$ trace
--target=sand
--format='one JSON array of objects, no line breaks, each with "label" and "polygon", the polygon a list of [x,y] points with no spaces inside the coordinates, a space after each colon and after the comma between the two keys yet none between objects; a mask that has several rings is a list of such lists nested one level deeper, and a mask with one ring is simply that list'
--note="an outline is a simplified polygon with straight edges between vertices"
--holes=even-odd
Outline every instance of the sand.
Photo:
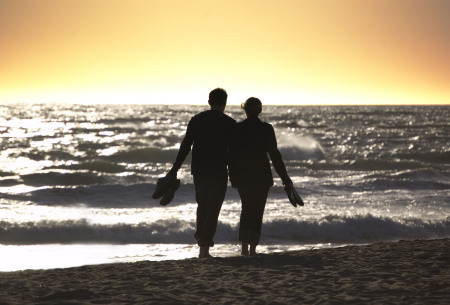
[{"label": "sand", "polygon": [[0,273],[0,304],[276,304],[450,304],[450,239],[433,240],[403,241],[392,243],[382,243],[364,246],[350,246],[339,248],[289,252],[260,255],[255,258],[235,257],[170,261],[125,263],[89,266],[63,269],[25,271]]}]

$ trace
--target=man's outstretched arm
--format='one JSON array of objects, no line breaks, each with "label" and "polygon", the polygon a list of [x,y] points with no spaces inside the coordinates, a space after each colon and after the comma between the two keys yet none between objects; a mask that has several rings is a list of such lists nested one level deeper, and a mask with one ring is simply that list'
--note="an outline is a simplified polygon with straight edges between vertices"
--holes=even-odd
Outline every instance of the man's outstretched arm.
[{"label": "man's outstretched arm", "polygon": [[177,154],[176,160],[172,168],[169,172],[168,175],[172,175],[176,176],[178,171],[181,167],[182,164],[191,150],[192,145],[194,140],[193,133],[193,128],[191,122],[189,122],[185,136],[181,143],[179,150]]}]

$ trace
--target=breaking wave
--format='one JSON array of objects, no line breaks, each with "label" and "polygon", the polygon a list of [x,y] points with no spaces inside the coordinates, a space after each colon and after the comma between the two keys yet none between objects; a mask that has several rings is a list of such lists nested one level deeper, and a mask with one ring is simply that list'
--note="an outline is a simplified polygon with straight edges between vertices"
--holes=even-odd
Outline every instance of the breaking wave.
[{"label": "breaking wave", "polygon": [[[318,220],[312,221],[286,220],[277,220],[263,224],[261,243],[268,240],[272,242],[305,244],[312,243],[371,243],[389,240],[446,238],[450,236],[450,219],[434,222],[421,220],[417,218],[399,219],[376,217],[370,215],[350,217],[344,217],[333,215],[328,215]],[[149,223],[104,225],[92,224],[85,220],[69,221],[58,222],[54,221],[31,222],[15,224],[0,221],[0,244],[35,244],[58,243],[87,243],[91,242],[121,244],[144,243],[194,243],[195,223],[172,218]],[[237,234],[238,228],[224,223],[219,223],[215,239],[217,243],[237,243]]]}]

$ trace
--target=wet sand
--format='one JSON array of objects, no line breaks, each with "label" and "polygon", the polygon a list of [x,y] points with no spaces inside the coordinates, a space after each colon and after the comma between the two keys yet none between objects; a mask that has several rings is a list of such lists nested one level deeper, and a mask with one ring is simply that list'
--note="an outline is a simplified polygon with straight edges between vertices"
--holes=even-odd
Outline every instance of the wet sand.
[{"label": "wet sand", "polygon": [[289,252],[260,255],[256,258],[236,257],[169,261],[110,264],[51,270],[34,270],[0,273],[0,304],[450,304],[450,239],[432,240],[403,241],[392,243],[382,243],[364,246],[350,246],[339,248]]}]

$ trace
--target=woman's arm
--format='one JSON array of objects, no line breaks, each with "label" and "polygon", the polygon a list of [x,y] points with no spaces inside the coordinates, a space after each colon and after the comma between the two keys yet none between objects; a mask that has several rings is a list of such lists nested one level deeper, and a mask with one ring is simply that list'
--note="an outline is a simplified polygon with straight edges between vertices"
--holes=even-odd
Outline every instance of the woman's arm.
[{"label": "woman's arm", "polygon": [[277,173],[283,181],[283,185],[291,185],[293,184],[287,173],[287,171],[280,152],[277,147],[277,142],[274,130],[272,125],[269,124],[268,133],[268,151],[274,167]]}]

